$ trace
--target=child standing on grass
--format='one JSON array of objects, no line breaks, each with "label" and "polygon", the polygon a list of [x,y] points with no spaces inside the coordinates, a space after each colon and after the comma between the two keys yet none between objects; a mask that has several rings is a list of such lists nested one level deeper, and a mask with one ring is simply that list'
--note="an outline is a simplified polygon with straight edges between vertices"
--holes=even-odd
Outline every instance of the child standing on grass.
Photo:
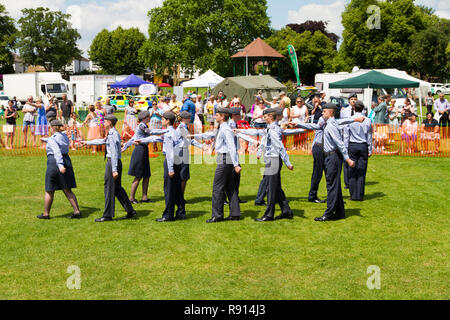
[{"label": "child standing on grass", "polygon": [[104,184],[105,206],[103,216],[95,220],[97,222],[111,221],[115,215],[115,198],[117,198],[127,213],[126,218],[127,220],[136,216],[136,211],[134,210],[126,192],[121,184],[122,169],[121,154],[121,142],[120,135],[116,129],[115,126],[118,120],[114,115],[110,114],[105,116],[105,127],[107,134],[105,139],[98,139],[90,141],[81,141],[81,145],[106,145],[106,154],[105,156],[107,160],[106,164],[104,180]]},{"label": "child standing on grass", "polygon": [[80,219],[81,215],[76,197],[71,189],[76,188],[76,184],[75,177],[70,157],[68,156],[69,150],[69,139],[63,132],[63,123],[59,120],[53,120],[51,123],[51,130],[52,136],[49,138],[41,138],[41,141],[46,143],[47,159],[47,169],[45,177],[45,204],[44,213],[36,217],[39,219],[50,219],[50,212],[54,197],[54,192],[57,190],[62,190],[75,211],[69,218],[72,219]]}]

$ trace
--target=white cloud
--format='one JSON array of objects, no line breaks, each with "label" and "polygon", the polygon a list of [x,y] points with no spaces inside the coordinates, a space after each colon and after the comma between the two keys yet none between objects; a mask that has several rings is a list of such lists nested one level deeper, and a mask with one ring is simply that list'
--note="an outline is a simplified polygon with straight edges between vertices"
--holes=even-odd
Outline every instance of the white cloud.
[{"label": "white cloud", "polygon": [[64,6],[65,0],[3,0],[2,2],[11,16],[15,19],[20,18],[21,14],[21,10],[25,8],[29,8],[46,7],[52,10],[62,10]]},{"label": "white cloud", "polygon": [[332,32],[340,36],[342,34],[343,28],[341,21],[341,14],[344,10],[345,6],[345,0],[339,0],[330,4],[310,4],[300,7],[297,11],[291,10],[288,11],[288,23],[296,23],[300,24],[308,20],[316,20],[314,21],[322,20],[328,22],[327,29],[330,32]]},{"label": "white cloud", "polygon": [[[111,31],[119,26],[126,28],[137,27],[142,32],[147,35],[148,25],[148,19],[147,14],[150,9],[162,5],[162,0],[119,0],[106,6],[95,1],[70,7],[67,9],[77,14],[72,19],[73,26],[78,24],[80,33],[82,36],[80,43],[80,47],[86,54],[93,39],[101,30],[105,28]],[[81,18],[76,17],[79,14]]]}]

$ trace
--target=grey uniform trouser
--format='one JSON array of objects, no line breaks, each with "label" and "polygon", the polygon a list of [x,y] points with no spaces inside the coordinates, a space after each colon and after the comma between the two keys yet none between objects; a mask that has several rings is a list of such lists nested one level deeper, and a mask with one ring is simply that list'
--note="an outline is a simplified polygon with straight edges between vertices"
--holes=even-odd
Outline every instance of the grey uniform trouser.
[{"label": "grey uniform trouser", "polygon": [[236,186],[237,182],[236,176],[233,174],[234,170],[234,167],[228,154],[217,154],[217,165],[214,178],[212,197],[212,218],[224,218],[224,209],[225,193],[229,200],[230,216],[241,216],[238,194]]},{"label": "grey uniform trouser", "polygon": [[117,179],[114,180],[112,173],[112,167],[110,158],[108,158],[106,164],[104,179],[104,185],[105,205],[103,217],[109,217],[111,218],[115,216],[115,198],[117,198],[127,213],[132,213],[134,210],[129,199],[127,194],[121,184],[122,168],[122,163],[119,158],[118,163],[117,171],[119,175]]}]

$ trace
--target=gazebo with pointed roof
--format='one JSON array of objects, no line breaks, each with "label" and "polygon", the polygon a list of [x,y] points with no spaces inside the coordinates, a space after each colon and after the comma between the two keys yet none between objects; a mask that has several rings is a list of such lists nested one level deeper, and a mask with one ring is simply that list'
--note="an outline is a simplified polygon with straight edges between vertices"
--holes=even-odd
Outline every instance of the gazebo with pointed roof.
[{"label": "gazebo with pointed roof", "polygon": [[[262,62],[263,68],[263,74],[265,74],[266,62],[268,66],[270,63],[286,58],[278,52],[269,45],[263,40],[259,36],[258,38],[241,50],[232,56],[230,57],[233,61],[233,70],[234,76],[239,75],[246,75],[247,71],[247,65],[246,60],[248,60],[248,66],[253,65]],[[277,65],[279,65],[278,72],[280,76],[280,64]],[[243,68],[241,67],[243,64]]]}]

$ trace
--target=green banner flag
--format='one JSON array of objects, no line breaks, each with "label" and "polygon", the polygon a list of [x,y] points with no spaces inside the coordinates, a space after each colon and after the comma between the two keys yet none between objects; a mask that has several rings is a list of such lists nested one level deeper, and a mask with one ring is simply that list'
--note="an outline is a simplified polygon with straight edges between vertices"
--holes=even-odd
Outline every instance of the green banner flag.
[{"label": "green banner flag", "polygon": [[299,86],[301,85],[299,73],[299,69],[297,55],[295,50],[293,46],[292,45],[288,45],[288,50],[289,56],[291,60],[294,71],[296,75],[297,81],[297,86]]}]

